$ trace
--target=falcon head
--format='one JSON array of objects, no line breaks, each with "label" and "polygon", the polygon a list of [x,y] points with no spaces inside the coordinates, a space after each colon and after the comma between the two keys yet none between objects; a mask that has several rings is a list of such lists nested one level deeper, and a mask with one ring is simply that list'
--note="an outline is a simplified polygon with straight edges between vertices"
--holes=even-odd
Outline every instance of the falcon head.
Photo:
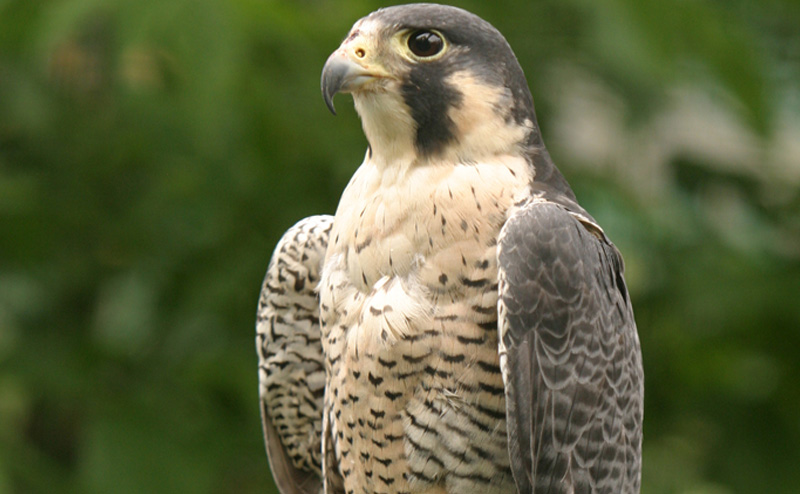
[{"label": "falcon head", "polygon": [[337,50],[328,58],[322,73],[321,87],[325,101],[334,115],[333,96],[341,91],[351,93],[370,146],[368,159],[388,164],[436,161],[471,162],[501,154],[546,154],[541,143],[531,95],[522,70],[512,50],[502,34],[487,22],[463,9],[433,4],[410,4],[381,9],[358,21]]}]

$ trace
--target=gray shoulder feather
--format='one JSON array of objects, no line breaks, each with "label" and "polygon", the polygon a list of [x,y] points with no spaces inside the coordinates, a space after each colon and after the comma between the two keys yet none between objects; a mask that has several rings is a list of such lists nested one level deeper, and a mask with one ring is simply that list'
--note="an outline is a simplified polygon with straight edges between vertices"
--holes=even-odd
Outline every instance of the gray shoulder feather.
[{"label": "gray shoulder feather", "polygon": [[506,388],[509,447],[512,469],[520,493],[638,493],[640,482],[643,393],[643,374],[639,341],[624,279],[621,257],[597,224],[586,214],[540,198],[531,200],[516,211],[504,226],[499,239],[499,321],[501,366]]}]

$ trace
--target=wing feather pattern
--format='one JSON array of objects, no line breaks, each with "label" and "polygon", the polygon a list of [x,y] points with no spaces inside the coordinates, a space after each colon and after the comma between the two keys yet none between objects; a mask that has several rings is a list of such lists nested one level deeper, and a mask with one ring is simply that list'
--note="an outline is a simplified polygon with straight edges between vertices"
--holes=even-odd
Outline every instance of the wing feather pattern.
[{"label": "wing feather pattern", "polygon": [[275,482],[282,494],[319,494],[322,488],[321,449],[323,398],[325,383],[325,375],[319,319],[319,302],[316,290],[333,220],[332,216],[312,216],[300,221],[284,234],[275,249],[263,283],[257,311],[256,344],[259,361],[259,390],[263,430],[270,464]]},{"label": "wing feather pattern", "polygon": [[622,274],[622,262],[618,251],[588,215],[542,199],[530,201],[514,213],[502,230],[499,242],[499,318],[501,366],[506,388],[509,447],[512,469],[520,494],[540,493],[639,493],[643,390],[643,374],[639,342],[631,306]]}]

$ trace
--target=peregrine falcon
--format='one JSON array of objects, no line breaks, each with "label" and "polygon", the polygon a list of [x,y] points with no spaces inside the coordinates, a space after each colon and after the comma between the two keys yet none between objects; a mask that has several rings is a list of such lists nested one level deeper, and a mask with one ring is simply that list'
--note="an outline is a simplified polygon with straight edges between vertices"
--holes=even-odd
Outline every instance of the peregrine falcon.
[{"label": "peregrine falcon", "polygon": [[282,493],[402,494],[529,493],[637,493],[640,485],[643,397],[643,375],[640,347],[620,254],[594,219],[581,206],[544,146],[524,73],[506,40],[491,24],[461,9],[426,3],[383,8],[358,21],[324,65],[321,83],[324,100],[334,114],[333,95],[351,93],[368,142],[365,158],[345,189],[334,216],[309,216],[287,231],[275,249],[260,294],[257,322],[260,398],[265,439],[274,478]]}]

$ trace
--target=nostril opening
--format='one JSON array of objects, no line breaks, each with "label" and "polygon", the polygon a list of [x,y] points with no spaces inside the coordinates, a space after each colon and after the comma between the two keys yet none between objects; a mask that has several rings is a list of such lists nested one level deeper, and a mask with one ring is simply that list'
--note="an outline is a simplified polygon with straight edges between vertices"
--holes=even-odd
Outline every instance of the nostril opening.
[{"label": "nostril opening", "polygon": [[355,53],[356,57],[360,58],[364,58],[366,54],[365,50],[362,48],[357,48],[355,51]]}]

